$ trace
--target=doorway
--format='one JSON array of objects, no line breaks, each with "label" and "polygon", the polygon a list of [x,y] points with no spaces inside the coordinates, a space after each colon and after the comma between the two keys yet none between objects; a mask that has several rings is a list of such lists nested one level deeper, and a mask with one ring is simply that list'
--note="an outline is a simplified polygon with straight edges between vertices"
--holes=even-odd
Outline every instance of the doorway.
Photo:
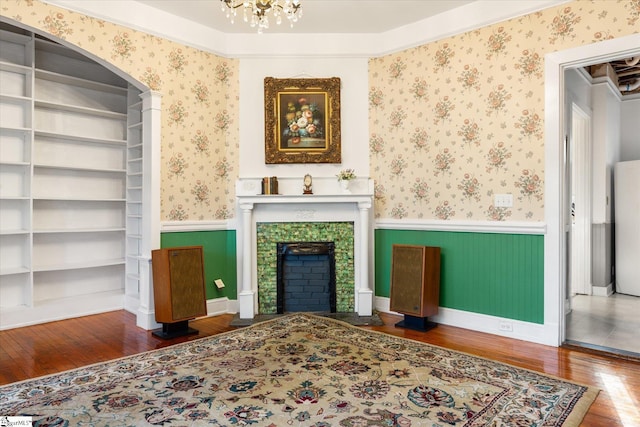
[{"label": "doorway", "polygon": [[[568,322],[572,320],[566,313],[572,312],[571,295],[582,286],[586,298],[599,298],[608,303],[614,303],[619,299],[602,296],[591,297],[587,285],[574,283],[574,279],[586,270],[572,270],[572,258],[577,252],[577,241],[573,241],[571,228],[575,227],[571,210],[572,196],[581,194],[590,201],[592,196],[591,191],[587,192],[586,182],[576,187],[574,192],[568,191],[573,185],[571,178],[577,171],[571,171],[571,141],[567,141],[570,146],[566,149],[562,143],[569,121],[577,120],[571,126],[580,126],[574,131],[579,132],[587,126],[583,113],[573,108],[565,108],[567,97],[564,78],[565,71],[592,64],[607,62],[619,58],[636,56],[640,54],[640,35],[636,34],[606,42],[567,50],[547,55],[545,63],[545,124],[547,135],[545,143],[546,183],[545,217],[547,224],[547,235],[545,239],[545,294],[548,302],[552,303],[548,312],[545,307],[545,322],[552,321],[557,317],[559,346],[567,341]],[[586,304],[588,313],[592,313],[592,320],[597,327],[615,322],[615,312],[631,314],[640,309],[640,299],[632,300],[632,307],[628,306],[629,300],[623,297],[625,308],[617,311],[614,306],[596,309],[590,304]],[[633,335],[626,340],[630,342],[640,340],[640,325],[628,328]],[[613,348],[611,350],[622,353],[627,351],[623,348],[619,349]],[[578,224],[584,234],[587,227],[583,224]],[[592,263],[586,262],[588,276]],[[586,260],[592,259],[588,251]],[[591,235],[589,230],[584,236]],[[591,346],[586,341],[584,346]],[[588,215],[585,211],[585,220]],[[589,229],[591,224],[587,222]]]},{"label": "doorway", "polygon": [[578,294],[591,295],[591,266],[592,262],[591,245],[591,208],[592,204],[591,179],[591,114],[586,112],[574,102],[571,106],[571,131],[568,150],[569,156],[568,169],[570,196],[570,216],[569,233],[570,237],[569,248],[569,274],[571,295]]}]

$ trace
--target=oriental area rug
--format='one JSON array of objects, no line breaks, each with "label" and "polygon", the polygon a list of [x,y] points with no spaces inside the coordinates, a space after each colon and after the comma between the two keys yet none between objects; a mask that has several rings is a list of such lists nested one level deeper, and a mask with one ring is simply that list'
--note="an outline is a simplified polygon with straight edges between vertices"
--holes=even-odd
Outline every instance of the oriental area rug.
[{"label": "oriental area rug", "polygon": [[135,426],[150,425],[173,426],[307,426],[312,427],[355,426],[578,426],[597,394],[597,390],[523,369],[430,345],[359,328],[337,320],[303,313],[295,313],[225,333],[71,371],[0,387],[0,416],[28,416],[38,426]]}]

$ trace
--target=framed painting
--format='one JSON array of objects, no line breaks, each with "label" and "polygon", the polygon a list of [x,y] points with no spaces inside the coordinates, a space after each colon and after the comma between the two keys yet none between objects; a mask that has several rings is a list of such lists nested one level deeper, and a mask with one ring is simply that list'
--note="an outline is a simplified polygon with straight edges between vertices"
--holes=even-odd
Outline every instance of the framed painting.
[{"label": "framed painting", "polygon": [[340,79],[336,77],[320,79],[278,79],[266,76],[264,83],[265,107],[265,164],[296,163],[341,163],[340,98]]}]

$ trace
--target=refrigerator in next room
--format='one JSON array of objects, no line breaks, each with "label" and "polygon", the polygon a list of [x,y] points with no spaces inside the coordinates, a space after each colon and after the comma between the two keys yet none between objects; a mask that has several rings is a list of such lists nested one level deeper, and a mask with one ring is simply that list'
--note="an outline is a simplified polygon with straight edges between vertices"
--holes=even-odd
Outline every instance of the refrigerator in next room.
[{"label": "refrigerator in next room", "polygon": [[629,295],[640,296],[640,160],[616,163],[614,169],[615,227],[615,262],[616,292]]}]

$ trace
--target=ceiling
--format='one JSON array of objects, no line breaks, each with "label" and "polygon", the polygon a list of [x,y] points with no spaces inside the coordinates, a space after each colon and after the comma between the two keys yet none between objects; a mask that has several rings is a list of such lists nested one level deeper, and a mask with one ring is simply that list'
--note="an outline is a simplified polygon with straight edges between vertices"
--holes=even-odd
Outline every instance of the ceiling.
[{"label": "ceiling", "polygon": [[[287,21],[278,26],[274,21],[266,32],[273,33],[331,33],[335,34],[346,33],[382,33],[409,24],[473,3],[478,0],[415,0],[411,1],[397,0],[301,0],[304,14],[292,30]],[[221,9],[221,0],[138,0],[138,2],[204,25],[225,33],[255,33],[256,29],[251,27],[242,21],[242,12],[238,11],[235,24],[231,24]]]},{"label": "ceiling", "polygon": [[630,85],[630,88],[636,88],[628,91],[622,91],[622,95],[640,94],[640,85],[638,84],[640,81],[640,58],[636,57],[637,58],[627,58],[619,60],[611,61],[610,64],[612,66],[613,70],[617,76],[619,86]]}]

